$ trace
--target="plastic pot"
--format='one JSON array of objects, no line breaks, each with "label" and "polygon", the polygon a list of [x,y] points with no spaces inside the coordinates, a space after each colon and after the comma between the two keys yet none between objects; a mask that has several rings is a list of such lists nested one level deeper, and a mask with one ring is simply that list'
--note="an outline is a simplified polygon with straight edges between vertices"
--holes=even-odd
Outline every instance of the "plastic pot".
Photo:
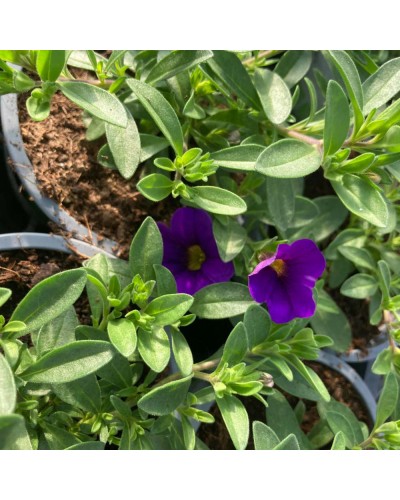
[{"label": "plastic pot", "polygon": [[[80,240],[89,240],[95,245],[110,253],[115,253],[118,245],[115,241],[101,237],[94,232],[89,231],[86,227],[78,222],[54,201],[44,196],[39,188],[32,164],[26,153],[20,129],[17,98],[17,94],[8,94],[0,98],[1,119],[5,146],[13,168],[8,168],[10,179],[17,192],[19,192],[19,187],[16,177],[29,197],[46,217],[67,231],[74,237]],[[23,203],[27,204],[26,199]]]},{"label": "plastic pot", "polygon": [[80,241],[74,238],[66,239],[60,236],[43,233],[35,233],[27,232],[25,233],[12,233],[0,235],[0,251],[8,251],[24,249],[39,249],[53,251],[58,251],[64,253],[72,253],[75,251],[79,254],[88,258],[92,257],[98,253],[102,253],[111,257],[115,256],[106,251],[88,243]]}]

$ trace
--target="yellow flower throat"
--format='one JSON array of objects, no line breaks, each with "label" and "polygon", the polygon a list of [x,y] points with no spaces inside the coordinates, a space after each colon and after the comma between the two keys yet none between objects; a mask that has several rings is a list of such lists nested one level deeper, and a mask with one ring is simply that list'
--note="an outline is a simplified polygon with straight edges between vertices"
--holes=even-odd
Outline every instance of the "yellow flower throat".
[{"label": "yellow flower throat", "polygon": [[271,266],[274,270],[278,276],[282,276],[285,274],[286,270],[286,263],[281,259],[276,259],[271,265]]},{"label": "yellow flower throat", "polygon": [[187,253],[187,265],[189,270],[194,271],[200,270],[204,261],[206,260],[206,256],[205,254],[199,245],[193,245],[188,248]]}]

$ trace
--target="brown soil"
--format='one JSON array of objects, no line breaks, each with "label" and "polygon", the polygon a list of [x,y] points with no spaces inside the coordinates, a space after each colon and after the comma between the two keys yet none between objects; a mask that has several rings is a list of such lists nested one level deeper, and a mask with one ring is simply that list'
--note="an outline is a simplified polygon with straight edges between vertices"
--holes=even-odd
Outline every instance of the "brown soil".
[{"label": "brown soil", "polygon": [[27,153],[34,167],[35,175],[44,194],[54,200],[83,225],[102,236],[118,241],[118,254],[123,257],[127,256],[131,239],[146,216],[150,215],[156,220],[166,221],[177,205],[176,201],[169,198],[164,203],[154,203],[144,198],[135,188],[141,168],[130,181],[124,180],[118,172],[107,169],[99,165],[96,160],[99,147],[105,142],[104,138],[91,142],[85,140],[85,128],[82,121],[82,110],[58,92],[53,98],[50,117],[42,122],[33,122],[26,111],[25,100],[22,96],[19,101],[21,130]]},{"label": "brown soil", "polygon": [[[338,401],[343,403],[351,409],[359,420],[364,422],[372,429],[372,423],[360,397],[358,393],[349,381],[339,373],[316,362],[307,362],[307,365],[311,367],[321,378],[331,396]],[[235,450],[234,445],[227,431],[220,412],[216,404],[211,408],[210,412],[215,418],[214,424],[202,424],[197,434],[200,439],[212,450]],[[254,450],[254,442],[252,432],[252,422],[256,420],[265,423],[267,410],[259,401],[252,397],[240,397],[249,415],[250,423],[250,435],[247,450]],[[317,406],[315,402],[303,399],[306,409],[301,425],[303,432],[308,434],[320,418],[317,410]],[[293,409],[298,404],[299,399],[289,394],[284,394]]]},{"label": "brown soil", "polygon": [[329,289],[328,292],[343,311],[347,318],[350,324],[352,332],[352,340],[349,352],[354,349],[359,349],[362,353],[367,354],[368,348],[376,342],[380,332],[376,326],[370,324],[369,319],[369,308],[367,300],[358,300],[343,296],[338,289]]},{"label": "brown soil", "polygon": [[[81,266],[82,260],[78,256],[65,254],[59,252],[29,249],[25,250],[0,252],[0,286],[11,289],[12,291],[12,296],[2,307],[0,312],[8,320],[18,304],[24,297],[30,289],[40,281],[56,273],[66,270],[76,268]],[[87,298],[84,293],[75,304],[78,316],[81,322],[87,324],[91,324],[89,306]]]}]

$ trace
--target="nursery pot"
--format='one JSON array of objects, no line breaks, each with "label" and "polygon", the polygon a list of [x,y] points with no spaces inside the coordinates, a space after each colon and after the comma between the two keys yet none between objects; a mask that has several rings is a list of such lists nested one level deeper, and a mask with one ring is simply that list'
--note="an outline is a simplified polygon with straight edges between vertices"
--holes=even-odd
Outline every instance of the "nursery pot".
[{"label": "nursery pot", "polygon": [[75,251],[79,254],[88,258],[100,253],[113,257],[113,255],[93,245],[73,238],[67,239],[57,235],[52,235],[44,233],[33,233],[28,232],[24,233],[12,233],[0,235],[0,252],[25,249],[33,249],[55,251],[68,254],[72,253]]},{"label": "nursery pot", "polygon": [[[15,175],[27,194],[29,199],[33,200],[36,205],[45,216],[67,231],[75,237],[81,240],[89,240],[95,245],[110,253],[115,253],[118,244],[113,240],[101,237],[96,233],[90,230],[76,220],[64,210],[54,201],[43,195],[39,188],[32,164],[26,153],[21,133],[18,112],[17,94],[9,94],[0,97],[1,119],[5,145],[12,167],[8,167],[10,179],[17,192],[19,192],[19,187]],[[23,203],[27,204],[26,199]]]}]

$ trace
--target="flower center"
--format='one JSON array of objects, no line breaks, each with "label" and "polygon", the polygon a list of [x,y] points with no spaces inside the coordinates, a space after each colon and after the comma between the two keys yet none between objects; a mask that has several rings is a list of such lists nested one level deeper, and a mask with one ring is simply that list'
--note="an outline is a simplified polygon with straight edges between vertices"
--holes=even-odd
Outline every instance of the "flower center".
[{"label": "flower center", "polygon": [[199,245],[193,245],[188,248],[187,252],[187,256],[188,260],[187,265],[189,270],[194,271],[200,270],[204,261],[206,260],[206,256],[205,254]]},{"label": "flower center", "polygon": [[278,276],[282,276],[285,274],[286,270],[286,263],[281,259],[276,259],[271,265],[271,266],[274,270]]}]

